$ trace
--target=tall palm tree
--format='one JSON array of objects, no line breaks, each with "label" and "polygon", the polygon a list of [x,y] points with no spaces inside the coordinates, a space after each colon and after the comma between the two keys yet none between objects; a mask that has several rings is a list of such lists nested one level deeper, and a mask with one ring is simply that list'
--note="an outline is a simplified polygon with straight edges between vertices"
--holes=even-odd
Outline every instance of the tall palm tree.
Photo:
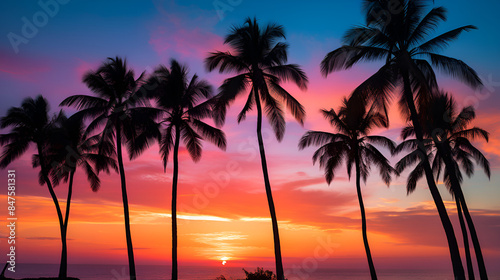
[{"label": "tall palm tree", "polygon": [[[321,64],[321,70],[325,76],[334,71],[344,69],[348,69],[358,62],[365,61],[383,60],[385,63],[378,71],[359,86],[354,93],[360,101],[372,102],[387,113],[387,106],[391,99],[391,94],[397,85],[401,87],[401,97],[399,102],[404,116],[410,119],[414,127],[417,140],[423,143],[424,138],[422,130],[422,125],[418,117],[419,104],[427,104],[427,101],[438,88],[433,66],[463,81],[474,88],[482,86],[481,81],[476,72],[463,61],[436,53],[459,37],[462,33],[476,28],[470,25],[454,29],[426,41],[429,33],[435,30],[440,22],[446,20],[446,10],[442,7],[434,8],[425,14],[426,0],[364,0],[363,5],[366,16],[366,25],[353,28],[347,31],[343,41],[344,46],[327,54]],[[432,171],[424,146],[419,144],[419,156],[422,160],[424,172],[432,196],[440,217],[447,239],[455,277],[459,279],[464,279],[465,275],[461,260],[456,238],[444,204],[433,177]]]},{"label": "tall palm tree", "polygon": [[371,144],[378,144],[388,148],[393,151],[395,147],[395,143],[386,137],[369,135],[370,131],[376,127],[387,127],[387,119],[383,114],[376,112],[375,106],[371,106],[369,110],[364,107],[344,99],[343,105],[337,114],[332,108],[330,111],[322,110],[323,115],[339,133],[334,133],[318,131],[308,131],[300,140],[299,145],[299,149],[303,149],[312,145],[321,147],[313,154],[313,163],[319,162],[320,167],[324,169],[326,181],[329,185],[335,176],[335,171],[345,161],[349,178],[351,177],[352,167],[354,164],[356,173],[356,188],[361,214],[363,241],[371,275],[371,279],[377,279],[376,273],[371,254],[367,236],[366,215],[361,190],[361,177],[365,183],[369,173],[371,165],[375,165],[379,170],[382,179],[389,186],[392,174],[395,170],[391,166],[389,162],[379,150]]},{"label": "tall palm tree", "polygon": [[141,131],[141,121],[148,118],[145,116],[154,111],[153,108],[145,107],[146,103],[144,92],[139,90],[144,83],[144,72],[136,79],[133,70],[128,67],[126,60],[117,57],[108,59],[95,71],[89,71],[83,76],[83,81],[96,96],[84,95],[77,95],[71,96],[62,101],[60,106],[73,106],[80,110],[74,115],[85,120],[90,119],[91,121],[87,128],[86,134],[90,134],[98,128],[103,128],[99,133],[98,153],[103,154],[111,153],[110,149],[116,149],[118,166],[121,182],[121,187],[124,215],[130,279],[136,279],[136,274],[130,224],[128,200],[122,150],[122,145],[127,144],[129,155],[133,154],[134,140]]},{"label": "tall palm tree", "polygon": [[38,155],[38,160],[41,171],[41,178],[40,183],[46,185],[56,208],[60,229],[62,248],[61,260],[59,274],[59,278],[64,279],[67,277],[67,267],[63,262],[65,258],[66,239],[65,237],[63,216],[51,180],[49,179],[50,165],[50,161],[46,159],[46,154],[49,147],[49,139],[51,134],[54,130],[53,121],[48,117],[49,105],[46,99],[41,94],[34,98],[29,97],[24,99],[20,107],[13,107],[8,110],[7,115],[0,119],[0,128],[12,127],[9,133],[0,135],[0,144],[4,147],[0,159],[0,168],[5,168],[15,160],[22,156],[29,148],[31,144],[35,144]]},{"label": "tall palm tree", "polygon": [[[67,271],[67,243],[66,243],[73,187],[73,182],[77,167],[81,168],[85,171],[87,180],[89,181],[92,191],[97,192],[100,186],[99,172],[104,171],[108,173],[110,168],[119,171],[113,156],[116,154],[107,155],[97,153],[97,148],[98,138],[95,136],[91,137],[87,137],[82,119],[73,116],[69,118],[61,111],[55,119],[52,133],[48,136],[50,140],[46,154],[46,158],[52,165],[48,167],[53,186],[57,186],[62,180],[68,184],[68,192],[66,202],[66,207],[63,226],[63,245],[61,261],[61,266]],[[40,166],[40,161],[38,155],[34,159],[34,166]],[[42,172],[40,172],[40,178],[44,178]]]},{"label": "tall palm tree", "polygon": [[[485,274],[480,275],[482,280],[487,277],[482,251],[474,224],[466,203],[461,186],[463,178],[460,166],[470,178],[474,171],[472,159],[483,168],[487,176],[490,177],[490,171],[489,162],[479,150],[472,145],[471,141],[480,138],[488,141],[489,132],[477,127],[468,128],[469,124],[475,119],[475,109],[471,106],[465,107],[458,113],[453,97],[443,92],[432,97],[429,105],[421,115],[425,135],[434,151],[432,166],[438,180],[444,165],[443,177],[446,186],[455,199],[463,237],[469,275],[469,279],[475,279],[469,250],[467,229],[463,217],[465,216],[473,244],[478,265]],[[402,130],[401,137],[405,140],[415,135],[413,126],[409,126]],[[414,140],[407,140],[398,147],[398,152],[411,147]],[[401,161],[399,167],[401,171],[416,160],[411,158],[407,161]],[[422,176],[421,169],[416,168],[411,182],[415,182]],[[415,185],[411,183],[408,187],[409,192],[413,191]]]},{"label": "tall palm tree", "polygon": [[200,79],[195,73],[189,80],[187,67],[180,64],[173,58],[170,63],[170,68],[159,66],[145,87],[149,89],[148,96],[154,100],[157,108],[161,110],[160,119],[157,127],[152,127],[146,130],[136,140],[137,150],[132,156],[136,156],[139,152],[148,147],[154,136],[159,137],[160,151],[165,172],[170,152],[173,148],[173,170],[171,207],[172,231],[172,280],[178,280],[177,250],[177,190],[179,165],[178,160],[178,152],[181,138],[192,159],[196,162],[202,157],[202,140],[206,139],[225,151],[226,141],[224,132],[202,121],[203,118],[212,117],[212,100],[205,100],[212,97],[212,89],[208,82]]},{"label": "tall palm tree", "polygon": [[[97,139],[96,137],[86,137],[83,123],[81,119],[77,118],[67,118],[62,110],[54,119],[52,125],[50,134],[48,136],[45,153],[46,162],[50,162],[50,166],[47,166],[49,177],[54,187],[58,185],[62,180],[68,184],[68,192],[66,202],[66,208],[64,216],[63,231],[62,241],[63,239],[61,262],[61,266],[67,272],[67,245],[66,241],[72,195],[74,175],[78,166],[85,170],[87,179],[90,182],[92,191],[97,191],[100,186],[100,180],[98,177],[98,171],[105,171],[109,173],[109,167],[117,169],[114,159],[105,155],[97,154],[95,150]],[[40,167],[40,158],[37,153],[33,158],[33,167]],[[40,170],[39,176],[41,185],[44,183],[44,176]]]},{"label": "tall palm tree", "polygon": [[243,25],[233,27],[225,39],[224,43],[232,47],[233,51],[223,52],[219,51],[213,52],[205,60],[206,68],[210,71],[218,68],[220,73],[230,73],[237,72],[236,76],[226,79],[219,89],[214,107],[216,124],[220,126],[224,123],[227,107],[239,96],[250,88],[246,103],[238,116],[238,123],[245,119],[248,112],[255,106],[257,111],[257,134],[260,151],[261,162],[266,192],[272,223],[273,231],[277,280],[284,280],[282,260],[278,226],[269,177],[262,135],[262,121],[263,107],[278,141],[282,140],[285,130],[285,123],[283,108],[280,101],[286,105],[298,122],[302,124],[305,117],[305,110],[297,100],[280,85],[283,81],[291,81],[304,91],[307,87],[308,79],[299,66],[295,64],[287,64],[287,54],[288,44],[278,41],[285,38],[284,28],[280,25],[268,24],[265,28],[261,28],[255,19],[247,18]]}]

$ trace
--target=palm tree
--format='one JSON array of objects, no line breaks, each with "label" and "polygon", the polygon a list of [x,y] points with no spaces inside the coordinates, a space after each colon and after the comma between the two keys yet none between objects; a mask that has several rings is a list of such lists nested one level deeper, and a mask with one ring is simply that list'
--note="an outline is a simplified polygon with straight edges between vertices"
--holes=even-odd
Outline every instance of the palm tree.
[{"label": "palm tree", "polygon": [[[455,199],[464,242],[469,278],[474,279],[473,269],[468,241],[467,229],[468,226],[474,248],[478,266],[486,271],[480,244],[474,224],[466,203],[461,184],[463,178],[460,166],[470,178],[474,171],[472,159],[483,168],[487,176],[490,177],[490,171],[489,162],[479,150],[472,145],[471,141],[479,137],[488,141],[489,136],[488,132],[478,127],[468,128],[469,124],[475,119],[475,111],[472,106],[466,107],[457,113],[456,103],[451,95],[441,93],[432,97],[430,104],[421,115],[425,135],[434,151],[432,167],[437,179],[439,178],[444,164],[445,168],[443,174],[445,184],[452,195]],[[401,137],[405,140],[415,135],[413,126],[408,126],[402,132]],[[401,161],[399,165],[400,172],[409,165],[415,163],[416,158],[411,158],[407,161]],[[398,152],[412,147],[414,140],[407,140],[398,147]],[[422,176],[421,169],[416,168],[411,181],[416,182]],[[415,187],[414,183],[408,186],[408,191],[412,192]],[[464,223],[463,214],[467,222],[467,227]],[[480,277],[486,279],[486,273]]]},{"label": "palm tree", "polygon": [[[482,86],[481,81],[476,72],[463,61],[436,53],[458,37],[463,32],[475,29],[472,25],[463,26],[444,33],[426,41],[429,33],[435,30],[440,22],[446,20],[446,10],[442,7],[434,8],[424,16],[425,0],[363,0],[366,17],[366,25],[353,28],[347,31],[344,40],[344,46],[327,54],[321,64],[322,73],[326,76],[333,71],[350,68],[358,62],[365,61],[383,60],[385,63],[378,71],[359,86],[354,93],[361,102],[372,102],[387,113],[387,106],[391,99],[391,93],[397,86],[401,86],[401,97],[399,102],[404,116],[410,119],[414,127],[417,140],[423,143],[424,137],[422,130],[422,125],[418,117],[418,111],[438,88],[433,66],[463,81],[474,88]],[[421,143],[419,147],[419,156],[422,160],[425,176],[447,237],[454,274],[457,279],[464,279],[465,276],[455,235],[444,204],[433,177],[432,170],[424,147]],[[481,271],[481,275],[485,275],[485,271]]]},{"label": "palm tree", "polygon": [[60,229],[62,248],[61,260],[59,274],[59,278],[64,279],[67,277],[67,267],[63,262],[65,258],[66,239],[65,237],[63,216],[59,204],[57,197],[54,191],[52,183],[49,178],[50,166],[50,162],[46,157],[46,153],[49,147],[49,136],[54,131],[53,122],[48,115],[49,109],[49,105],[47,101],[41,94],[34,99],[30,97],[24,99],[20,107],[13,107],[8,110],[7,115],[0,119],[0,128],[12,127],[10,133],[0,135],[0,144],[4,147],[0,159],[0,168],[5,168],[15,160],[22,156],[28,149],[32,143],[35,145],[38,153],[38,160],[41,171],[40,183],[46,185],[56,208]]},{"label": "palm tree", "polygon": [[305,117],[305,110],[299,102],[280,85],[283,81],[291,81],[304,91],[307,87],[308,79],[299,66],[295,64],[287,64],[287,52],[288,44],[278,41],[285,38],[284,29],[281,25],[268,24],[265,28],[261,28],[255,19],[248,18],[243,25],[233,27],[225,39],[225,43],[232,47],[233,52],[213,51],[205,61],[206,67],[209,71],[219,68],[219,73],[226,73],[237,72],[236,76],[226,79],[219,89],[214,107],[216,124],[220,126],[224,123],[227,107],[240,95],[250,88],[246,103],[238,116],[238,123],[245,119],[248,112],[255,106],[257,110],[257,134],[260,151],[261,162],[267,198],[272,222],[274,242],[274,247],[276,266],[276,272],[278,280],[284,280],[278,225],[276,215],[269,178],[262,134],[262,121],[263,107],[278,141],[282,140],[285,130],[285,122],[283,109],[280,101],[284,102],[298,122],[302,124]]},{"label": "palm tree", "polygon": [[200,79],[195,73],[189,80],[187,67],[180,64],[172,58],[170,65],[170,69],[164,66],[158,67],[146,86],[149,90],[147,95],[154,99],[157,108],[161,111],[160,120],[158,127],[145,130],[136,140],[137,149],[133,156],[149,146],[151,139],[159,135],[160,151],[165,172],[170,152],[173,147],[173,171],[171,208],[172,230],[172,280],[178,280],[177,251],[177,207],[178,159],[178,152],[181,138],[192,159],[196,162],[202,157],[202,145],[201,140],[206,139],[225,151],[226,145],[225,134],[220,130],[209,125],[201,120],[212,116],[211,105],[212,100],[204,101],[212,96],[212,89],[208,82]]},{"label": "palm tree", "polygon": [[[55,120],[52,132],[49,136],[50,140],[46,154],[46,158],[51,162],[49,173],[52,180],[53,186],[57,186],[62,180],[68,184],[68,192],[66,202],[66,207],[63,226],[63,245],[61,261],[61,265],[67,271],[67,246],[66,242],[69,219],[74,177],[77,167],[84,169],[92,191],[97,192],[100,186],[100,180],[97,174],[101,171],[109,172],[110,167],[117,171],[118,168],[112,155],[98,154],[96,145],[98,141],[97,137],[87,137],[82,119],[75,117],[67,118],[65,114],[61,111]],[[34,159],[34,166],[40,166],[40,162],[38,156]]]},{"label": "palm tree", "polygon": [[395,143],[386,137],[369,135],[370,131],[375,127],[387,126],[387,119],[383,114],[376,112],[375,106],[371,106],[369,110],[344,98],[343,105],[337,114],[333,109],[329,110],[322,110],[324,117],[340,132],[336,133],[317,131],[308,131],[300,140],[299,145],[299,149],[303,149],[312,145],[321,147],[313,154],[313,163],[319,162],[320,167],[324,169],[326,181],[329,185],[335,176],[335,171],[345,161],[349,178],[351,177],[352,167],[354,164],[356,172],[356,188],[361,214],[363,241],[371,275],[371,279],[377,279],[377,277],[368,242],[367,234],[365,210],[361,190],[361,177],[365,183],[369,173],[371,165],[378,167],[381,177],[388,186],[391,180],[391,175],[394,171],[389,162],[379,150],[371,144],[378,144],[388,148],[393,151],[395,147]]},{"label": "palm tree", "polygon": [[103,128],[99,134],[98,153],[103,154],[109,154],[113,152],[109,149],[116,149],[118,166],[121,182],[121,187],[124,215],[130,279],[136,279],[135,265],[130,225],[129,210],[122,150],[122,145],[127,144],[129,155],[134,153],[134,140],[141,131],[142,127],[142,120],[148,119],[147,115],[154,112],[153,108],[143,107],[147,104],[144,93],[139,90],[144,83],[144,72],[136,80],[133,70],[128,68],[127,61],[117,57],[108,59],[95,71],[89,71],[83,76],[83,81],[96,96],[78,95],[71,96],[62,101],[60,106],[73,106],[80,110],[75,114],[77,118],[92,119],[86,130],[86,135],[101,127]]}]

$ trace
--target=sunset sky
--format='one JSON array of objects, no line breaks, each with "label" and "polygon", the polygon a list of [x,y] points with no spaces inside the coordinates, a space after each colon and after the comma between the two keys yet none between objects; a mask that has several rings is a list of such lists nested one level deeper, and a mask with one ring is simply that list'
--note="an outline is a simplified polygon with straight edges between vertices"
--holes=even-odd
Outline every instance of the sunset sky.
[{"label": "sunset sky", "polygon": [[[319,113],[320,109],[338,108],[341,99],[382,65],[378,63],[361,64],[350,70],[333,73],[327,79],[320,75],[319,64],[326,53],[339,47],[344,31],[356,24],[362,24],[361,1],[287,1],[286,5],[274,3],[282,1],[174,1],[164,0],[142,1],[71,1],[63,4],[23,42],[14,48],[7,35],[11,32],[22,36],[26,18],[31,23],[43,9],[36,1],[0,1],[0,116],[4,116],[9,107],[18,106],[25,97],[43,94],[51,104],[52,113],[61,109],[57,106],[66,96],[91,93],[81,81],[84,72],[97,68],[107,57],[124,56],[137,75],[144,71],[150,73],[158,64],[167,64],[172,57],[188,65],[192,74],[196,73],[217,88],[226,76],[217,72],[207,73],[203,66],[203,60],[211,50],[229,50],[222,41],[232,25],[241,25],[246,17],[257,17],[261,24],[275,22],[284,26],[289,45],[289,62],[301,65],[308,75],[310,82],[307,92],[292,85],[284,85],[307,109],[307,117],[303,128],[288,114],[286,133],[282,142],[278,144],[266,122],[264,138],[281,237],[285,269],[314,257],[318,250],[328,257],[320,262],[321,267],[366,267],[359,210],[354,180],[349,181],[342,167],[330,186],[326,184],[322,170],[312,164],[313,147],[298,152],[297,141],[308,130],[332,130]],[[274,258],[272,232],[257,146],[255,112],[238,126],[236,116],[246,100],[237,100],[231,108],[224,128],[229,143],[225,153],[206,142],[201,162],[193,163],[183,148],[180,153],[178,210],[179,214],[179,264],[200,263],[219,266],[222,259],[235,266],[272,265]],[[478,114],[474,124],[491,132],[490,143],[476,142],[489,160],[492,168],[491,181],[478,166],[474,178],[465,178],[463,188],[477,228],[488,269],[499,270],[500,256],[500,170],[500,39],[498,32],[500,1],[448,1],[436,0],[435,4],[448,8],[448,21],[440,25],[441,32],[467,24],[476,25],[479,29],[464,34],[445,51],[446,55],[462,59],[477,71],[486,86],[482,91],[475,91],[446,76],[439,75],[440,87],[456,96],[458,107],[474,105]],[[413,195],[406,196],[406,172],[387,188],[374,170],[362,190],[367,210],[369,240],[375,264],[382,268],[451,268],[446,239],[426,184],[421,181]],[[95,194],[79,169],[76,174],[68,237],[69,263],[94,263],[127,264],[127,258],[119,175],[101,175],[102,187]],[[142,264],[169,264],[171,249],[170,212],[172,164],[164,172],[156,144],[135,160],[125,162],[136,263]],[[16,170],[18,230],[17,250],[19,263],[59,263],[60,239],[55,209],[46,187],[37,184],[37,171],[31,168],[31,156],[36,150],[31,150],[8,168]],[[391,127],[374,131],[400,143],[399,133],[403,124],[395,103],[390,112]],[[0,219],[6,221],[7,170],[0,170]],[[445,187],[440,183],[440,189],[461,244],[454,204]],[[0,231],[0,255],[7,251],[5,239],[7,231],[4,225]],[[55,188],[59,198],[65,201],[67,185],[63,184]],[[213,4],[221,2],[231,6],[223,13]]]}]

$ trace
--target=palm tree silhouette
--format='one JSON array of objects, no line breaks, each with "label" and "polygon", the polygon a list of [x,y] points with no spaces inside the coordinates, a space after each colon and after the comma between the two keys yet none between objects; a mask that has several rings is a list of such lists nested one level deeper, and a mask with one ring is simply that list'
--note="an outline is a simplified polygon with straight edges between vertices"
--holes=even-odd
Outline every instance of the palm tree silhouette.
[{"label": "palm tree silhouette", "polygon": [[303,149],[310,146],[321,146],[313,155],[313,163],[319,162],[320,167],[324,169],[326,181],[329,185],[334,178],[336,169],[345,161],[349,178],[351,178],[352,166],[355,165],[356,185],[357,194],[361,213],[363,241],[371,275],[371,279],[377,279],[376,273],[371,254],[367,236],[366,219],[365,210],[361,190],[361,177],[365,184],[372,164],[375,165],[379,170],[381,177],[388,186],[392,178],[391,174],[395,172],[389,162],[379,150],[371,144],[378,144],[388,148],[392,151],[395,149],[395,143],[386,137],[369,135],[370,131],[376,127],[387,127],[388,123],[386,118],[383,114],[376,112],[376,108],[373,104],[368,111],[362,106],[344,98],[343,105],[337,114],[333,109],[329,110],[321,110],[324,116],[339,132],[333,133],[318,131],[309,131],[299,140],[299,149]]},{"label": "palm tree silhouette", "polygon": [[[63,226],[63,245],[61,261],[61,265],[67,270],[67,246],[66,242],[73,188],[74,175],[78,166],[83,169],[90,184],[92,191],[97,192],[100,186],[100,180],[97,174],[101,171],[109,172],[110,167],[118,172],[118,168],[114,159],[115,154],[107,155],[97,153],[97,148],[98,138],[95,136],[91,137],[87,137],[82,119],[74,116],[69,118],[61,111],[54,121],[51,135],[48,136],[50,140],[46,154],[46,158],[52,165],[48,167],[51,180],[54,187],[58,185],[62,180],[68,184],[68,192],[66,202],[66,207]],[[38,155],[34,158],[34,166],[40,166],[40,161]],[[44,177],[40,171],[40,178]]]},{"label": "palm tree silhouette", "polygon": [[[479,137],[488,141],[489,132],[477,127],[468,128],[469,124],[475,119],[475,111],[472,106],[464,107],[458,114],[455,101],[452,96],[444,93],[440,93],[432,97],[429,105],[421,115],[425,135],[428,140],[428,144],[433,151],[432,168],[438,180],[445,165],[443,175],[445,184],[452,195],[455,199],[464,242],[469,279],[475,279],[468,240],[467,227],[470,233],[475,252],[478,265],[484,268],[484,261],[480,244],[474,224],[466,203],[461,186],[463,178],[460,166],[470,178],[474,171],[472,159],[483,168],[487,176],[490,177],[490,171],[489,162],[479,150],[472,145],[471,141]],[[411,172],[411,183],[407,185],[409,194],[413,191],[417,180],[423,176],[422,170],[414,157],[409,156],[398,164],[399,172],[411,165],[417,163],[417,167]],[[401,136],[405,141],[398,146],[397,152],[407,149],[411,149],[415,143],[415,139],[405,140],[415,135],[413,126],[409,126],[403,129]],[[466,217],[467,228],[464,221],[463,215]]]},{"label": "palm tree silhouette", "polygon": [[[347,31],[344,40],[344,46],[327,54],[321,63],[321,70],[325,76],[333,71],[350,68],[355,64],[362,61],[384,60],[385,64],[373,75],[360,85],[354,93],[361,102],[372,102],[387,114],[387,106],[391,99],[391,93],[397,85],[402,87],[400,102],[403,115],[411,120],[414,127],[417,140],[423,143],[424,138],[422,130],[422,125],[418,117],[419,105],[427,104],[428,99],[438,88],[433,66],[463,81],[474,88],[482,86],[481,80],[473,69],[460,60],[435,53],[445,47],[462,33],[476,28],[471,25],[465,26],[449,31],[427,41],[428,34],[436,29],[440,21],[446,20],[446,10],[442,7],[434,8],[423,17],[426,5],[424,0],[382,0],[378,1],[370,0],[365,0],[363,5],[366,16],[366,25],[353,28]],[[445,207],[434,180],[431,167],[427,159],[427,155],[424,146],[419,145],[419,155],[422,159],[425,176],[447,237],[454,274],[457,279],[465,279],[465,274],[461,261],[457,241]],[[484,267],[480,269],[482,277],[487,277]]]},{"label": "palm tree silhouette", "polygon": [[67,266],[63,262],[66,258],[66,242],[63,217],[56,194],[55,194],[52,183],[49,178],[50,166],[50,161],[45,157],[49,146],[49,136],[54,130],[54,122],[48,117],[49,105],[46,99],[41,95],[39,95],[34,99],[30,97],[24,99],[20,107],[12,107],[8,110],[7,115],[0,119],[0,128],[12,127],[10,133],[0,135],[0,144],[4,147],[0,159],[0,168],[5,168],[15,160],[22,156],[28,149],[31,144],[35,144],[38,154],[37,160],[41,169],[40,184],[46,184],[56,209],[59,223],[62,246],[61,262],[59,272],[59,278],[64,279],[67,277]]},{"label": "palm tree silhouette", "polygon": [[146,85],[149,97],[154,99],[157,108],[161,110],[160,119],[157,128],[151,127],[136,139],[137,151],[141,151],[149,146],[151,140],[159,137],[160,151],[165,172],[170,152],[173,147],[173,169],[171,209],[172,229],[172,280],[178,280],[177,250],[177,189],[179,165],[178,160],[178,152],[181,138],[194,162],[200,161],[202,153],[202,145],[201,140],[206,139],[225,151],[226,141],[224,132],[205,123],[201,119],[212,116],[212,100],[204,100],[212,97],[212,89],[208,82],[200,79],[195,73],[189,80],[187,67],[172,59],[170,63],[170,69],[164,66],[159,66]]},{"label": "palm tree silhouette", "polygon": [[127,144],[129,156],[134,155],[134,140],[141,131],[143,119],[148,119],[147,115],[154,111],[153,108],[145,107],[146,103],[144,92],[139,90],[144,83],[144,72],[136,80],[133,70],[128,68],[127,61],[117,57],[108,59],[95,71],[89,71],[83,76],[83,81],[96,96],[82,95],[71,96],[62,101],[60,106],[73,106],[81,111],[74,114],[79,118],[92,120],[88,126],[86,133],[89,134],[98,128],[103,128],[99,134],[98,153],[103,154],[111,153],[110,149],[116,149],[118,166],[121,182],[121,188],[124,213],[128,258],[130,279],[136,279],[136,275],[133,248],[130,227],[129,209],[124,168],[123,164],[122,145]]},{"label": "palm tree silhouette", "polygon": [[284,280],[278,225],[276,215],[269,178],[262,134],[262,106],[264,106],[267,117],[278,141],[283,139],[286,124],[283,109],[279,101],[284,102],[298,122],[302,125],[305,117],[305,110],[299,102],[280,85],[283,81],[291,81],[304,91],[307,87],[308,80],[304,72],[295,64],[286,64],[288,44],[276,41],[285,38],[284,29],[281,25],[269,24],[264,28],[259,27],[256,19],[247,18],[243,26],[235,26],[226,37],[224,43],[232,47],[235,52],[212,52],[205,61],[206,67],[210,72],[218,67],[220,73],[229,72],[237,72],[236,76],[226,79],[221,86],[214,105],[214,119],[217,125],[222,126],[225,120],[226,111],[230,104],[249,87],[251,88],[246,103],[238,116],[238,123],[245,119],[248,112],[255,106],[257,110],[257,134],[266,193],[272,222],[277,280]]}]

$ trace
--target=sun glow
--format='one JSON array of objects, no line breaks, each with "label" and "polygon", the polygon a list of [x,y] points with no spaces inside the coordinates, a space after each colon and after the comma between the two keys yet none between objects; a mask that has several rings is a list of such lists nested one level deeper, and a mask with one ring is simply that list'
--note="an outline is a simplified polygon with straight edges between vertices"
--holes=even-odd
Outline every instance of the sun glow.
[{"label": "sun glow", "polygon": [[227,260],[230,258],[226,257],[222,257],[221,259],[223,267],[225,264],[226,266]]}]

